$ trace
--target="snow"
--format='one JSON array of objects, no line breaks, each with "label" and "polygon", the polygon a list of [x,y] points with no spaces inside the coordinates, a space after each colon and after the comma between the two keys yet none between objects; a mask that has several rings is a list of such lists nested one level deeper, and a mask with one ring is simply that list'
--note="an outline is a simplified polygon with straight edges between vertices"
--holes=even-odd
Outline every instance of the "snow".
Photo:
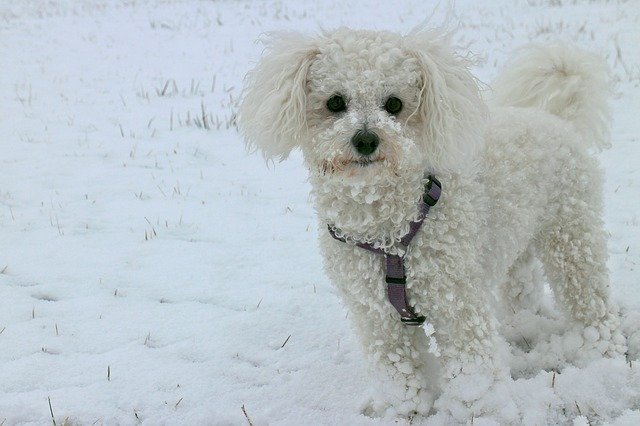
[{"label": "snow", "polygon": [[[340,25],[406,31],[433,14],[432,22],[442,22],[448,9],[434,1],[414,0],[406,2],[324,1],[71,0],[47,1],[28,0],[0,4],[0,264],[0,425],[51,424],[53,415],[58,424],[244,424],[387,424],[389,420],[367,418],[359,412],[372,384],[344,309],[323,273],[317,246],[317,227],[300,156],[267,168],[260,156],[247,154],[233,123],[244,74],[261,54],[255,41],[265,31],[284,29],[315,31]],[[569,366],[559,372],[526,369],[524,355],[515,352],[513,363],[517,376],[512,390],[527,423],[640,425],[640,291],[638,287],[640,256],[640,156],[638,111],[640,106],[640,5],[633,1],[466,0],[456,2],[451,23],[459,28],[455,39],[484,59],[474,72],[486,83],[495,76],[513,49],[528,42],[563,38],[607,57],[616,86],[613,110],[613,148],[599,155],[607,173],[606,226],[611,234],[609,263],[615,298],[625,308],[624,331],[630,338],[629,360],[599,359],[582,368]],[[534,340],[561,327],[558,319],[535,319],[527,327]],[[437,424],[445,420],[436,415],[413,423]],[[490,417],[473,424],[491,424]]]}]

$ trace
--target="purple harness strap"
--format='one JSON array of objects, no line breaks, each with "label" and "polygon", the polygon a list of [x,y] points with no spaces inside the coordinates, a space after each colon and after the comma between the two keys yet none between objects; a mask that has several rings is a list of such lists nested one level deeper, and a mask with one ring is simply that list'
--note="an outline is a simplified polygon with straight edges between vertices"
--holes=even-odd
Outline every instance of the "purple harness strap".
[{"label": "purple harness strap", "polygon": [[[425,322],[425,317],[417,315],[412,308],[407,302],[406,293],[406,277],[404,261],[407,251],[408,246],[417,233],[430,209],[436,204],[440,197],[441,193],[441,183],[433,176],[429,175],[426,189],[419,207],[420,211],[417,221],[411,223],[409,232],[401,238],[400,243],[404,249],[404,253],[402,256],[395,254],[389,254],[380,248],[376,248],[370,243],[356,243],[356,246],[371,252],[384,255],[386,271],[385,274],[385,279],[389,301],[399,313],[403,323],[407,325],[420,325]],[[347,242],[344,238],[338,237],[335,232],[335,229],[329,226],[329,231],[332,237],[342,242]]]}]

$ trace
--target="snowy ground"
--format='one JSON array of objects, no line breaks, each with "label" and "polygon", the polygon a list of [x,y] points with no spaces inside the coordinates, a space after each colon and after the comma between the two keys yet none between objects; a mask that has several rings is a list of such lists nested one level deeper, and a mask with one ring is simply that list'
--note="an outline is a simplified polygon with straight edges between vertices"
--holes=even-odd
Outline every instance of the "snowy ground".
[{"label": "snowy ground", "polygon": [[[254,41],[264,31],[287,28],[315,31],[340,25],[406,31],[431,14],[437,2],[418,0],[407,2],[324,1],[68,0],[0,2],[0,348],[0,425],[33,424],[69,424],[248,424],[361,424],[385,424],[359,414],[370,383],[345,312],[324,276],[316,243],[316,226],[300,157],[268,169],[258,156],[246,154],[233,122],[244,75],[261,51]],[[617,85],[613,108],[613,149],[599,155],[607,171],[606,224],[610,234],[610,266],[615,296],[628,313],[624,324],[640,349],[640,334],[632,334],[640,323],[640,121],[640,4],[636,1],[574,0],[466,1],[456,2],[454,22],[459,22],[458,41],[486,59],[476,72],[485,82],[495,76],[512,49],[527,42],[563,38],[606,56]],[[528,424],[585,422],[640,425],[640,366],[620,360],[601,360],[581,370],[569,367],[560,374],[540,372],[518,380],[516,389]],[[438,23],[446,11],[441,7],[432,19]]]}]

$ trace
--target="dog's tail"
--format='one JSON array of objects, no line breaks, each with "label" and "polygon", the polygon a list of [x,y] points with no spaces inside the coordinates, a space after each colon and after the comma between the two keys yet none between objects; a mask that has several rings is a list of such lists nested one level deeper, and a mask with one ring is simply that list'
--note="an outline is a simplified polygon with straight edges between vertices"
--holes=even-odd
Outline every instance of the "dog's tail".
[{"label": "dog's tail", "polygon": [[562,118],[572,123],[583,138],[599,149],[609,148],[609,126],[610,118],[608,102],[611,92],[608,67],[602,58],[574,47],[560,44],[545,45],[536,45],[525,47],[507,66],[506,70],[496,81],[493,86],[495,93],[494,101],[497,105],[538,108]]}]

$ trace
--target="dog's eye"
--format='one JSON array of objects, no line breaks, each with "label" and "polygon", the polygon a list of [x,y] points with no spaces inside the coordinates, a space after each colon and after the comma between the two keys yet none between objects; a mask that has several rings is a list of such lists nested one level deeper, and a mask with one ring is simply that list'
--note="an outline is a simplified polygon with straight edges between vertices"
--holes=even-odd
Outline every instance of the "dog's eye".
[{"label": "dog's eye", "polygon": [[402,101],[398,98],[393,96],[388,98],[384,106],[386,111],[389,113],[394,115],[399,113],[402,109]]},{"label": "dog's eye", "polygon": [[328,110],[334,113],[342,112],[342,111],[346,110],[346,104],[344,99],[341,95],[337,94],[332,96],[327,100],[326,105]]}]

